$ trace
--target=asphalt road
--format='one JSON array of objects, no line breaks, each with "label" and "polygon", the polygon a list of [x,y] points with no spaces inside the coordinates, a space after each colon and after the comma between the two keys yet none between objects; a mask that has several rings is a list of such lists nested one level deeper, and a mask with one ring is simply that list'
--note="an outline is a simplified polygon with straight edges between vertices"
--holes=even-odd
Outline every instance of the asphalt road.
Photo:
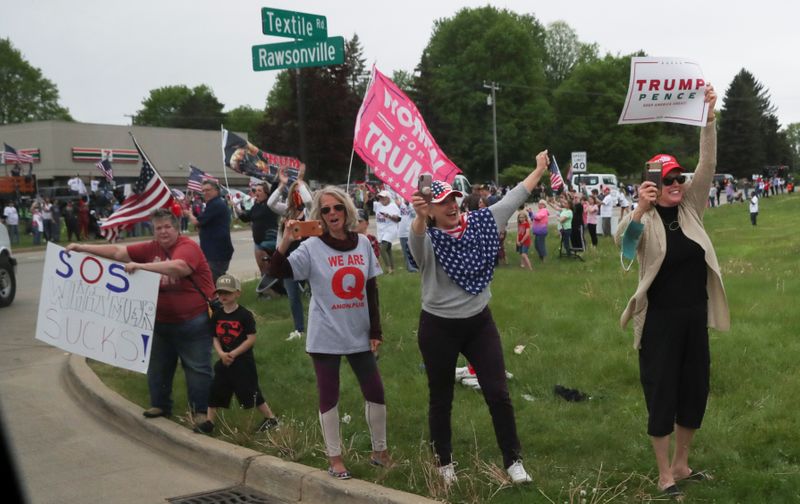
[{"label": "asphalt road", "polygon": [[[132,504],[162,502],[167,498],[229,487],[236,483],[219,478],[192,465],[192,460],[178,460],[160,449],[156,439],[150,445],[130,437],[109,418],[98,417],[88,411],[70,389],[62,375],[68,357],[65,352],[34,339],[44,259],[44,250],[16,254],[18,262],[16,298],[11,306],[0,310],[0,417],[28,502],[70,504],[107,503]],[[250,243],[249,232],[238,232],[233,234],[237,251],[231,270],[246,278],[255,276],[255,263],[251,248],[239,241]]]}]

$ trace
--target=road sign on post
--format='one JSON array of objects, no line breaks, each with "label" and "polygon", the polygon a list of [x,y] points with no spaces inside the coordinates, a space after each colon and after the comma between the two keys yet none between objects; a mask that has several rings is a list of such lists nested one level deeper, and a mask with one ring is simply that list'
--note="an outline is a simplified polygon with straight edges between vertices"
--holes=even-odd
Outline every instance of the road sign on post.
[{"label": "road sign on post", "polygon": [[344,60],[344,40],[342,36],[328,38],[323,41],[303,41],[260,45],[252,46],[253,71],[259,71],[343,64]]},{"label": "road sign on post", "polygon": [[572,167],[572,171],[576,173],[579,172],[587,172],[587,154],[584,150],[584,152],[572,152],[571,155]]},{"label": "road sign on post", "polygon": [[264,7],[262,10],[262,32],[266,35],[271,35],[296,39],[307,40],[323,40],[327,39],[327,24],[326,17],[318,15]]}]

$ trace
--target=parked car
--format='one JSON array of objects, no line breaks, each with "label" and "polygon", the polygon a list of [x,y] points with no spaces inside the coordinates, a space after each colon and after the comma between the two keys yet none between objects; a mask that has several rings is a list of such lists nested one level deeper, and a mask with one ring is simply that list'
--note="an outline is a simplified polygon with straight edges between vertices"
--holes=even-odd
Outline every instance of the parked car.
[{"label": "parked car", "polygon": [[17,261],[13,256],[10,245],[10,239],[6,228],[4,224],[0,224],[0,307],[9,306],[14,300],[16,289],[16,278],[15,274]]}]

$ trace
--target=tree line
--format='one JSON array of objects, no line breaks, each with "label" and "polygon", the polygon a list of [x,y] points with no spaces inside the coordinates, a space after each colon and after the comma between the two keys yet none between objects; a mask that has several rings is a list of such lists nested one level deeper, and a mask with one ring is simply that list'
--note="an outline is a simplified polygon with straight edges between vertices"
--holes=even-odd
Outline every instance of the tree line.
[{"label": "tree line", "polygon": [[[689,170],[696,163],[699,128],[663,123],[617,126],[617,121],[627,90],[631,57],[647,55],[642,51],[627,55],[600,55],[597,44],[583,42],[567,23],[560,21],[545,26],[534,16],[488,6],[458,10],[452,17],[438,20],[414,71],[396,71],[391,78],[415,101],[442,150],[475,182],[493,178],[492,107],[488,105],[486,83],[495,83],[499,164],[506,181],[513,181],[519,166],[531,166],[536,152],[548,147],[566,169],[571,151],[587,151],[590,170],[634,177],[640,172],[643,162],[659,151],[674,154]],[[150,91],[134,118],[135,124],[184,128],[217,129],[222,122],[230,130],[247,132],[252,142],[270,152],[304,158],[312,177],[327,182],[343,182],[350,160],[355,118],[368,83],[369,72],[358,35],[347,41],[343,65],[280,71],[262,109],[239,107],[226,112],[209,86],[168,86]],[[744,68],[727,84],[714,82],[723,99],[717,114],[719,126],[718,171],[746,177],[771,165],[796,165],[800,157],[800,122],[781,128],[767,88]],[[25,114],[0,111],[0,123],[46,118],[69,118],[67,109],[57,106],[58,93],[53,84],[40,76],[48,84],[42,92],[49,106],[34,114],[29,104]],[[8,40],[0,41],[0,55],[13,48]],[[364,166],[356,156],[354,171],[362,174]],[[1,98],[8,110],[15,105]]]}]

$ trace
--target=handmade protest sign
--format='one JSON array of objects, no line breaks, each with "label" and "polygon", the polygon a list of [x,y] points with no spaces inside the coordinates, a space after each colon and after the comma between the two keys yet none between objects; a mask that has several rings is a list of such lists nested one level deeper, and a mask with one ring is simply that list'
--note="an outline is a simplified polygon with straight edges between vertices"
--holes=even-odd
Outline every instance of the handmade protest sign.
[{"label": "handmade protest sign", "polygon": [[434,180],[452,181],[461,170],[444,154],[429,131],[415,104],[387,77],[373,67],[372,80],[357,116],[354,137],[354,150],[374,172],[377,177],[409,202],[415,190],[420,173],[431,173]]},{"label": "handmade protest sign", "polygon": [[69,352],[81,355],[118,367],[146,374],[151,350],[160,275],[142,270],[127,275],[123,264],[82,253],[72,252],[50,242],[47,246],[35,338]]},{"label": "handmade protest sign", "polygon": [[636,124],[650,122],[669,122],[700,126],[706,126],[708,107],[704,100],[705,81],[702,71],[697,63],[683,59],[658,57],[634,57],[631,61],[630,83],[625,103],[618,124]]}]

